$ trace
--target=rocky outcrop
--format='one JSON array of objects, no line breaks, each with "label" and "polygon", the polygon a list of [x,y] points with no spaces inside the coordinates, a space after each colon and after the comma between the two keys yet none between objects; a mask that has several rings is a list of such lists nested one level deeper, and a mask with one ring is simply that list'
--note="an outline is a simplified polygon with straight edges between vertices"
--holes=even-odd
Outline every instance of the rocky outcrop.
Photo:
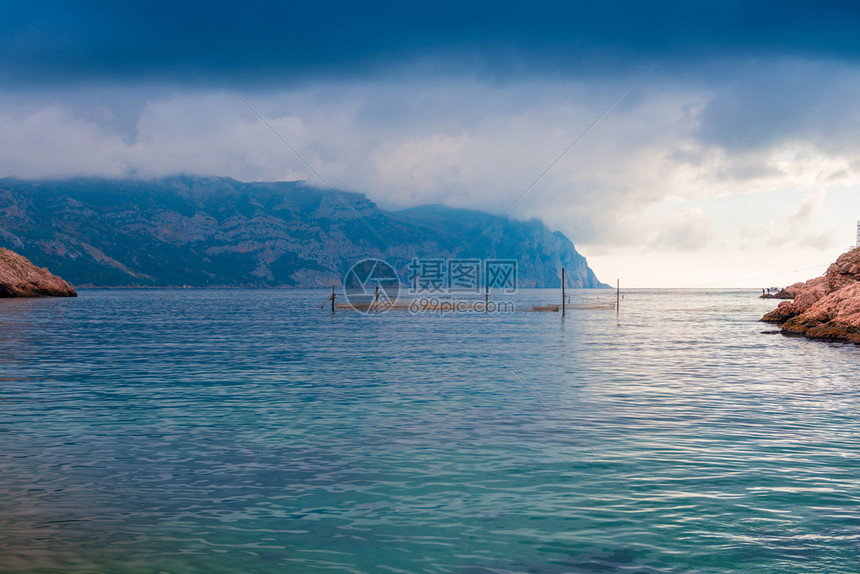
[{"label": "rocky outcrop", "polygon": [[775,293],[766,293],[762,294],[759,298],[766,299],[793,299],[794,295],[788,291],[788,288],[784,288]]},{"label": "rocky outcrop", "polygon": [[8,249],[0,248],[0,297],[4,298],[13,297],[35,297],[42,296],[73,297],[77,295],[74,289],[62,279],[50,273],[47,269],[37,267],[24,257]]},{"label": "rocky outcrop", "polygon": [[831,264],[824,275],[803,283],[798,283],[786,288],[786,292],[794,297],[793,301],[784,301],[774,310],[764,316],[761,321],[780,323],[783,333],[802,335],[810,338],[819,339],[848,341],[860,344],[860,248],[856,248],[839,256],[835,263]]}]

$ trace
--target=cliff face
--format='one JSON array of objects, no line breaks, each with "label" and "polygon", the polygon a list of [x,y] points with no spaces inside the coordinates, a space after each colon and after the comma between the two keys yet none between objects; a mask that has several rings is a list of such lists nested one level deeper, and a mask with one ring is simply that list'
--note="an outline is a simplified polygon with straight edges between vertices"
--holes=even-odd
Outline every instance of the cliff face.
[{"label": "cliff face", "polygon": [[[340,282],[351,265],[364,258],[386,259],[405,278],[411,258],[501,258],[518,260],[521,287],[560,287],[560,268],[565,265],[569,287],[603,287],[567,238],[536,221],[518,222],[503,217],[484,238],[472,245],[485,227],[496,218],[492,214],[430,206],[399,212],[385,212],[361,194],[340,192],[349,207],[333,192],[308,187],[299,182],[245,183],[226,178],[182,176],[150,181],[87,179],[33,182],[7,179],[0,181],[0,246],[9,247],[81,286],[141,286],[326,287]],[[373,230],[354,214],[356,210]]]},{"label": "cliff face", "polygon": [[840,256],[835,263],[831,264],[823,276],[802,283],[798,283],[786,288],[786,292],[794,297],[794,301],[782,301],[775,310],[763,316],[763,321],[780,323],[784,332],[806,336],[810,338],[848,341],[860,344],[860,248],[856,248]]},{"label": "cliff face", "polygon": [[[591,288],[610,287],[599,281],[587,264],[586,258],[577,252],[572,242],[560,232],[553,232],[538,220],[522,222],[503,218],[495,222],[497,217],[489,213],[434,205],[411,208],[390,214],[393,218],[430,231],[440,236],[449,236],[462,246],[460,251],[449,255],[455,257],[471,251],[473,257],[488,259],[517,259],[521,287],[532,288],[561,288],[561,268],[565,267],[566,286],[572,288]],[[488,232],[481,238],[482,233],[489,228]]]},{"label": "cliff face", "polygon": [[52,274],[46,269],[37,267],[25,258],[7,249],[0,248],[0,297],[31,297],[44,296],[73,297],[77,295],[74,289],[62,279]]}]

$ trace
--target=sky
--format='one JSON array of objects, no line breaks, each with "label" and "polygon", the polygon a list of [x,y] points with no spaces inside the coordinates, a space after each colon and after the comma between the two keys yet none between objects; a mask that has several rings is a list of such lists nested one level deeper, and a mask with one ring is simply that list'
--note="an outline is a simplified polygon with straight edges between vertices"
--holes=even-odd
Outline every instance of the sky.
[{"label": "sky", "polygon": [[242,180],[302,180],[324,186],[230,89],[234,88],[332,187],[365,193],[384,210],[430,203],[508,213],[516,219],[538,218],[570,238],[602,281],[633,287],[778,287],[818,275],[855,241],[860,201],[860,7],[831,2],[475,2],[429,2],[77,2],[7,3],[0,25],[0,177],[41,178],[92,176],[153,178],[182,173],[227,176]]}]

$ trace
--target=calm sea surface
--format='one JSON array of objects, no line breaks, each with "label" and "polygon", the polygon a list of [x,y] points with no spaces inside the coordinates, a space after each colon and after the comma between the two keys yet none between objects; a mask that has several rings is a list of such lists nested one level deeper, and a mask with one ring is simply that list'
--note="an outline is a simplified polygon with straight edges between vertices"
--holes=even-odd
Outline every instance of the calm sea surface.
[{"label": "calm sea surface", "polygon": [[[758,300],[756,291],[628,291],[619,315],[600,306],[614,299],[613,292],[577,291],[574,298],[583,308],[566,313],[413,316],[401,310],[374,316],[319,310],[322,291],[86,291],[76,299],[0,300],[0,572],[242,572],[659,573],[670,572],[857,573],[860,564],[860,348],[761,333],[774,328],[757,320],[777,302]],[[551,302],[558,292],[525,291],[520,301]]]}]

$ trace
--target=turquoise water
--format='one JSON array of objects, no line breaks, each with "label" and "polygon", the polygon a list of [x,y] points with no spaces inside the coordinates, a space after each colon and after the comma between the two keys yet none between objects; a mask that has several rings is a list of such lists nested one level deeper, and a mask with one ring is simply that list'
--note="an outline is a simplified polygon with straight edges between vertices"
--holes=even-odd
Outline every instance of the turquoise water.
[{"label": "turquoise water", "polygon": [[[425,316],[394,312],[373,316],[319,311],[323,291],[86,291],[78,299],[0,300],[0,572],[434,572],[469,573],[858,572],[860,561],[860,348],[763,333],[773,328],[756,320],[775,303],[757,299],[755,291],[632,291],[625,294],[621,313],[598,308],[559,313]],[[519,299],[549,302],[557,293],[526,291]],[[577,300],[610,300],[612,293],[575,292]]]}]

